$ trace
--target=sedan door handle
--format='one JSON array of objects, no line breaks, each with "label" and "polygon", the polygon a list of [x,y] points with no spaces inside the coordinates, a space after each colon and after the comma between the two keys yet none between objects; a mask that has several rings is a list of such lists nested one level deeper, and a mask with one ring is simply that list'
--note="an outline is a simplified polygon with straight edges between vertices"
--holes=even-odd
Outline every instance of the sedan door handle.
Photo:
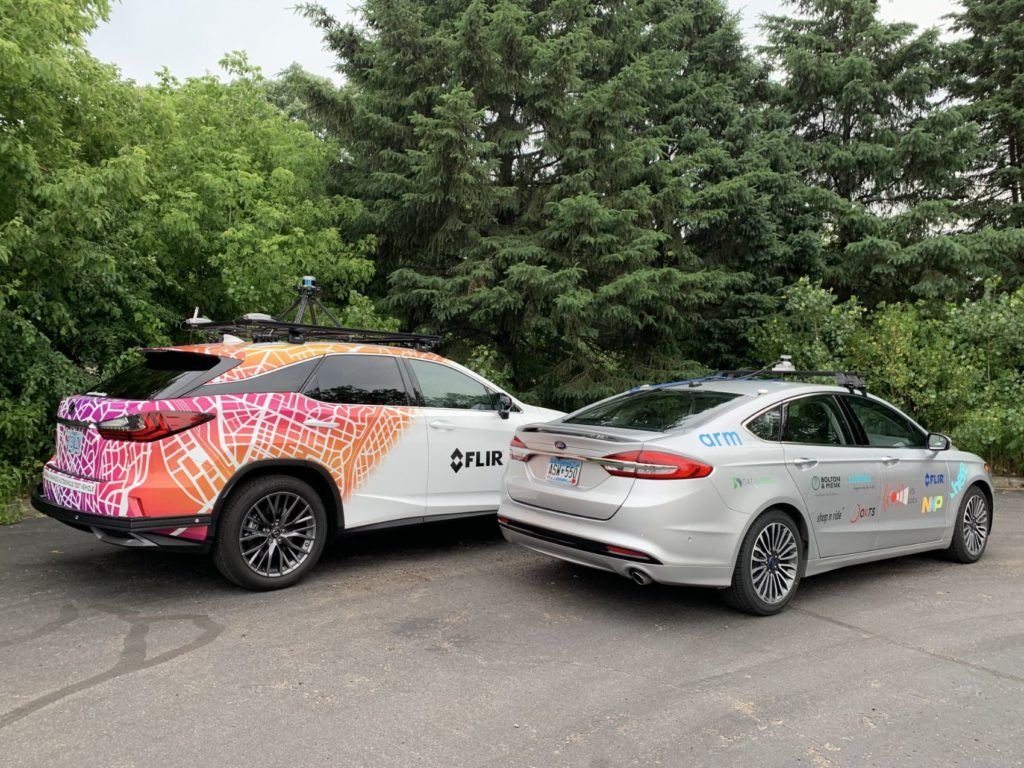
[{"label": "sedan door handle", "polygon": [[430,422],[429,423],[429,427],[440,430],[451,431],[457,427],[452,422],[445,420],[435,420]]},{"label": "sedan door handle", "polygon": [[893,466],[899,463],[902,460],[898,457],[894,456],[886,456],[881,458],[881,462],[886,466]]},{"label": "sedan door handle", "polygon": [[333,421],[317,419],[307,419],[303,421],[303,426],[314,428],[334,428],[338,427],[338,423]]},{"label": "sedan door handle", "polygon": [[793,460],[794,465],[801,469],[808,469],[813,467],[817,465],[818,461],[814,459],[808,458],[798,458]]}]

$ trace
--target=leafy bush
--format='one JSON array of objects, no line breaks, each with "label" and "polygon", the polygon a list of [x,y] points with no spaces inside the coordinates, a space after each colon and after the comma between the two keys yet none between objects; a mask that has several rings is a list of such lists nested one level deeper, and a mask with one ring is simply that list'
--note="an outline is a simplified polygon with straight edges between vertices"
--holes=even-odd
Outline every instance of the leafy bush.
[{"label": "leafy bush", "polygon": [[760,360],[769,361],[789,353],[799,368],[836,368],[863,371],[872,391],[904,408],[929,429],[949,433],[959,447],[984,455],[998,470],[1017,473],[1024,471],[1024,376],[1019,368],[1024,356],[1024,289],[1001,294],[997,280],[987,283],[980,299],[954,303],[883,304],[869,312],[854,297],[841,303],[831,291],[803,279],[785,291],[779,313],[748,333]]},{"label": "leafy bush", "polygon": [[86,388],[109,369],[120,367],[127,350],[183,339],[177,325],[198,304],[211,317],[233,317],[247,311],[279,311],[289,304],[300,275],[316,274],[329,295],[349,298],[338,314],[358,325],[394,327],[396,321],[379,317],[372,302],[360,293],[373,277],[374,236],[355,232],[363,204],[328,191],[328,164],[341,150],[271,103],[265,79],[241,54],[229,54],[222,62],[230,82],[207,76],[179,82],[164,71],[159,86],[139,87],[88,55],[83,38],[108,11],[107,2],[86,0],[3,0],[0,15],[0,269],[0,505],[38,476],[39,465],[52,448],[53,419],[60,397]]}]

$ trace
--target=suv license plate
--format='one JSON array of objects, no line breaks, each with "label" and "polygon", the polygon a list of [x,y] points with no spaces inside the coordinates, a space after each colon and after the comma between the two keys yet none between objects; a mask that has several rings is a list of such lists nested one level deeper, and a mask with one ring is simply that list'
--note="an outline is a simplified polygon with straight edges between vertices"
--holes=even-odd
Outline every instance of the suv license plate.
[{"label": "suv license plate", "polygon": [[80,456],[85,439],[85,433],[82,429],[68,428],[65,437],[65,448],[69,456]]},{"label": "suv license plate", "polygon": [[582,462],[576,459],[556,458],[551,458],[547,470],[547,480],[559,484],[573,486],[577,486],[582,466]]}]

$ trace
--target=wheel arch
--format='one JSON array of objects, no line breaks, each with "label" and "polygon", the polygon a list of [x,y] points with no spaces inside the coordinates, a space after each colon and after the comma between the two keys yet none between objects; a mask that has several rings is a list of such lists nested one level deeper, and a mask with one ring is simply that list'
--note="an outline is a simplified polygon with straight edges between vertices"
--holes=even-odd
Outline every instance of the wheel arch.
[{"label": "wheel arch", "polygon": [[767,512],[775,510],[782,512],[792,519],[800,534],[802,543],[802,564],[800,576],[802,577],[810,559],[813,545],[811,529],[808,521],[804,513],[797,505],[785,500],[775,500],[766,504],[751,515],[737,540],[731,560],[731,568],[735,568],[739,552],[750,529],[759,518]]},{"label": "wheel arch", "polygon": [[308,483],[319,495],[327,512],[330,538],[344,529],[343,502],[336,483],[326,468],[317,463],[298,459],[266,459],[252,462],[239,468],[229,480],[219,494],[213,506],[211,531],[208,539],[212,540],[216,535],[219,524],[221,509],[238,487],[245,481],[271,475],[287,475]]}]

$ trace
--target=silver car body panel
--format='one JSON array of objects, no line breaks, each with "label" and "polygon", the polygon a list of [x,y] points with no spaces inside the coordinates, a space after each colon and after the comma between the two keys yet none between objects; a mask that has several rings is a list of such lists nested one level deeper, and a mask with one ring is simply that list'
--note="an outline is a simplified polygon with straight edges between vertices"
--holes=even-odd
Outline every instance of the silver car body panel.
[{"label": "silver car body panel", "polygon": [[[992,497],[990,478],[981,457],[952,448],[944,451],[906,447],[810,445],[762,440],[744,426],[755,417],[782,404],[811,395],[851,395],[850,390],[841,387],[759,380],[709,380],[698,385],[705,390],[732,393],[740,396],[699,416],[679,430],[653,432],[562,423],[574,413],[550,423],[523,426],[516,433],[531,455],[528,461],[509,461],[499,512],[506,538],[538,551],[565,560],[626,575],[638,570],[661,583],[724,587],[730,585],[740,546],[749,527],[764,510],[782,507],[800,522],[805,545],[805,576],[850,565],[949,547],[964,490],[977,483]],[[700,479],[667,480],[635,479],[608,475],[595,458],[642,449],[675,453],[713,466],[712,474]],[[646,554],[655,562],[645,562],[581,548],[531,534],[529,528]],[[583,459],[578,485],[569,487],[548,481],[544,473],[553,456]],[[913,419],[879,398],[860,394],[893,410],[924,431]]]}]

